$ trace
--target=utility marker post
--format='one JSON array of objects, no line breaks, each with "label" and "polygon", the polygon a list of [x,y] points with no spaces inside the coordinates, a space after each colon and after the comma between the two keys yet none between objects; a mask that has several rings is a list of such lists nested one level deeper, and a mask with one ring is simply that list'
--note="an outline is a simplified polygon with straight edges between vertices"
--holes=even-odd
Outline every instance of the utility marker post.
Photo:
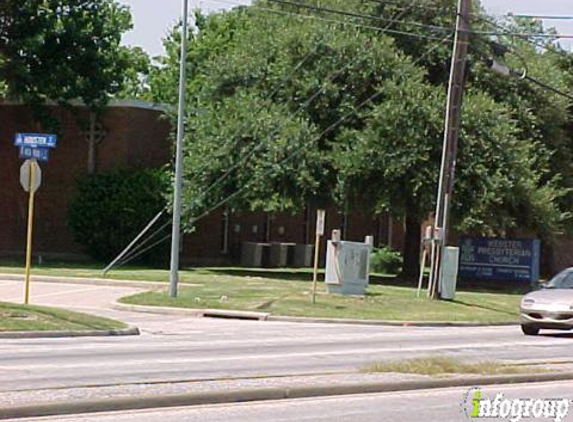
[{"label": "utility marker post", "polygon": [[453,191],[460,120],[469,38],[469,24],[471,8],[471,0],[458,0],[455,39],[452,57],[447,102],[443,147],[435,217],[432,260],[430,273],[429,292],[430,297],[435,298],[439,289],[441,259],[443,255],[443,248],[447,245],[448,225],[448,213]]},{"label": "utility marker post", "polygon": [[312,300],[313,304],[316,303],[316,295],[318,276],[319,253],[320,249],[320,238],[324,235],[325,223],[325,210],[319,209],[317,212],[316,228],[315,239],[314,258],[313,279],[313,283]]},{"label": "utility marker post", "polygon": [[181,40],[179,94],[178,117],[176,148],[175,177],[174,184],[173,211],[172,236],[171,252],[170,275],[169,296],[173,298],[177,297],[178,290],[180,249],[180,245],[182,188],[182,162],[183,158],[182,153],[184,131],[185,113],[186,62],[188,31],[188,0],[183,0]]}]

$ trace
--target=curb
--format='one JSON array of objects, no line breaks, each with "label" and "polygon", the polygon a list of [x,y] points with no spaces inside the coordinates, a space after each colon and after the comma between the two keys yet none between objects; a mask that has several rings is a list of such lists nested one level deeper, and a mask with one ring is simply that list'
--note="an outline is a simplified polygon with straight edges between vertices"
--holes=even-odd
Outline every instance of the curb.
[{"label": "curb", "polygon": [[573,371],[563,373],[503,375],[469,378],[439,379],[393,382],[380,382],[361,384],[349,384],[314,386],[294,386],[290,388],[276,388],[271,387],[245,390],[144,397],[129,397],[114,399],[88,400],[73,402],[69,402],[7,407],[0,409],[0,419],[4,419],[104,412],[148,409],[258,401],[336,396],[403,391],[424,390],[457,387],[474,387],[478,385],[513,384],[537,382],[560,381],[573,379]]},{"label": "curb", "polygon": [[[75,284],[101,286],[124,287],[128,287],[152,289],[160,289],[168,287],[168,283],[156,282],[149,281],[149,282],[142,281],[96,278],[68,277],[34,275],[30,278],[32,282],[50,283],[69,284]],[[15,274],[6,274],[0,273],[0,280],[13,281],[24,281],[24,276]],[[197,284],[179,283],[184,286],[195,286]]]},{"label": "curb", "polygon": [[285,322],[329,323],[339,323],[359,325],[376,325],[387,326],[410,327],[481,327],[504,326],[515,326],[520,325],[516,322],[493,322],[489,323],[471,322],[435,321],[399,321],[377,320],[360,320],[333,318],[318,318],[300,317],[274,316],[270,315],[266,320],[270,321]]},{"label": "curb", "polygon": [[114,336],[124,336],[139,335],[141,331],[136,327],[128,327],[123,329],[105,330],[66,331],[40,331],[18,332],[0,332],[0,339],[22,339],[45,338],[81,337],[91,337]]},{"label": "curb", "polygon": [[174,308],[170,307],[148,306],[128,304],[121,303],[116,301],[111,304],[111,308],[116,310],[167,315],[172,315],[187,316],[199,318],[204,317],[210,317],[234,319],[254,320],[263,321],[268,320],[271,314],[256,312],[231,310],[211,309]]},{"label": "curb", "polygon": [[484,327],[507,326],[518,326],[519,322],[495,322],[491,323],[469,322],[462,322],[402,321],[366,320],[331,318],[292,317],[286,316],[274,316],[268,313],[244,311],[232,310],[209,309],[176,308],[170,307],[148,306],[128,304],[121,303],[116,301],[112,303],[111,307],[116,310],[125,311],[160,314],[165,315],[177,315],[195,317],[209,317],[252,320],[278,322],[319,323],[382,326],[411,327]]}]

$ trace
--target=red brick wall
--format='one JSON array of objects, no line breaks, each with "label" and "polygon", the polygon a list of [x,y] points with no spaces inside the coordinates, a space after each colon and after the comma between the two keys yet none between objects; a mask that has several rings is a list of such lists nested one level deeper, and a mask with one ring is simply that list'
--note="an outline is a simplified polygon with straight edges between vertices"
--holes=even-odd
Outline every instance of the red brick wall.
[{"label": "red brick wall", "polygon": [[[50,162],[41,165],[43,170],[43,183],[37,195],[35,234],[35,254],[82,255],[82,249],[73,239],[67,224],[67,208],[75,194],[76,180],[87,173],[88,145],[78,119],[88,122],[88,114],[84,107],[70,110],[52,106],[51,111],[61,124],[61,132],[56,150],[51,151]],[[184,237],[183,250],[183,262],[190,264],[231,262],[239,259],[241,244],[246,241],[257,242],[273,242],[314,243],[316,208],[305,213],[279,213],[269,216],[261,212],[229,213],[228,253],[222,254],[224,218],[222,210],[214,212],[200,221],[193,232]],[[97,149],[97,171],[120,169],[158,167],[170,161],[170,124],[160,116],[162,112],[139,107],[114,107],[107,108],[101,120],[108,133]],[[24,248],[27,196],[19,185],[19,168],[22,162],[13,143],[14,133],[41,131],[24,106],[0,104],[0,256],[11,254],[22,255]],[[364,215],[352,214],[347,218],[348,227],[344,235],[345,240],[363,241],[366,235],[375,235],[375,245],[386,244],[388,237],[388,220],[385,215],[379,219]],[[327,211],[325,234],[322,244],[322,257],[324,257],[326,240],[334,229],[343,229],[345,217],[332,206]],[[393,248],[401,249],[403,231],[401,221],[393,222]]]},{"label": "red brick wall", "polygon": [[[70,111],[59,107],[51,107],[51,112],[60,121],[61,129],[57,148],[51,152],[49,163],[42,163],[43,181],[37,195],[34,244],[36,253],[67,254],[81,254],[81,248],[75,243],[67,226],[67,207],[75,192],[77,178],[86,174],[88,149],[86,140],[78,121],[78,116],[87,120],[88,116],[86,109],[76,108]],[[161,119],[159,111],[127,107],[109,107],[100,119],[107,130],[107,136],[97,148],[97,171],[116,169],[154,167],[162,165],[170,158],[169,133],[170,125]],[[21,254],[23,250],[27,207],[27,196],[19,185],[19,168],[22,162],[13,143],[14,133],[41,131],[25,107],[16,105],[0,105],[0,254]]]}]

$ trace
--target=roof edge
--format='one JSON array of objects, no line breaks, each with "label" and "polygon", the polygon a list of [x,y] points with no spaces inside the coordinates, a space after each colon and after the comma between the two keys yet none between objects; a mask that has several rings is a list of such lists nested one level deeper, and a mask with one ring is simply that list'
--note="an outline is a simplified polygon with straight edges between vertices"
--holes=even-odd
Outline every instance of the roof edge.
[{"label": "roof edge", "polygon": [[[127,100],[111,99],[106,106],[108,108],[132,108],[163,112],[168,112],[173,109],[171,106],[163,104],[158,104],[151,102],[139,100]],[[22,106],[25,104],[20,101],[4,100],[0,100],[0,105],[11,106]],[[86,107],[85,103],[80,100],[73,100],[68,103],[74,107]],[[52,107],[59,106],[58,102],[52,101],[47,101],[45,105]]]}]

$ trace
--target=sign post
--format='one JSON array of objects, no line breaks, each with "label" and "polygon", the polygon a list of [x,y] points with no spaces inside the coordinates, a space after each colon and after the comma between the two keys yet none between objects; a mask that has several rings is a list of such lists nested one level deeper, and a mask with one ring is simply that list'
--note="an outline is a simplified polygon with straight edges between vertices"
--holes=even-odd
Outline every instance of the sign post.
[{"label": "sign post", "polygon": [[33,230],[35,195],[41,184],[42,178],[42,172],[37,160],[47,161],[49,156],[49,149],[56,147],[57,139],[55,135],[33,134],[20,134],[16,134],[14,145],[19,148],[20,158],[27,158],[20,169],[20,182],[24,190],[29,193],[26,242],[25,271],[24,303],[29,305],[30,287],[30,282],[32,258]]},{"label": "sign post", "polygon": [[318,275],[318,267],[320,242],[320,238],[324,235],[325,225],[325,210],[319,209],[317,212],[316,230],[315,241],[314,259],[313,278],[312,303],[316,303],[316,294]]},{"label": "sign post", "polygon": [[[21,183],[27,187],[24,188],[29,194],[28,216],[27,225],[26,250],[25,279],[25,284],[24,303],[29,304],[30,279],[31,269],[32,247],[33,232],[34,210],[34,205],[35,193],[39,186],[41,178],[40,177],[39,167],[35,159],[29,159],[23,164],[21,174]],[[26,186],[25,182],[28,182]]]}]

